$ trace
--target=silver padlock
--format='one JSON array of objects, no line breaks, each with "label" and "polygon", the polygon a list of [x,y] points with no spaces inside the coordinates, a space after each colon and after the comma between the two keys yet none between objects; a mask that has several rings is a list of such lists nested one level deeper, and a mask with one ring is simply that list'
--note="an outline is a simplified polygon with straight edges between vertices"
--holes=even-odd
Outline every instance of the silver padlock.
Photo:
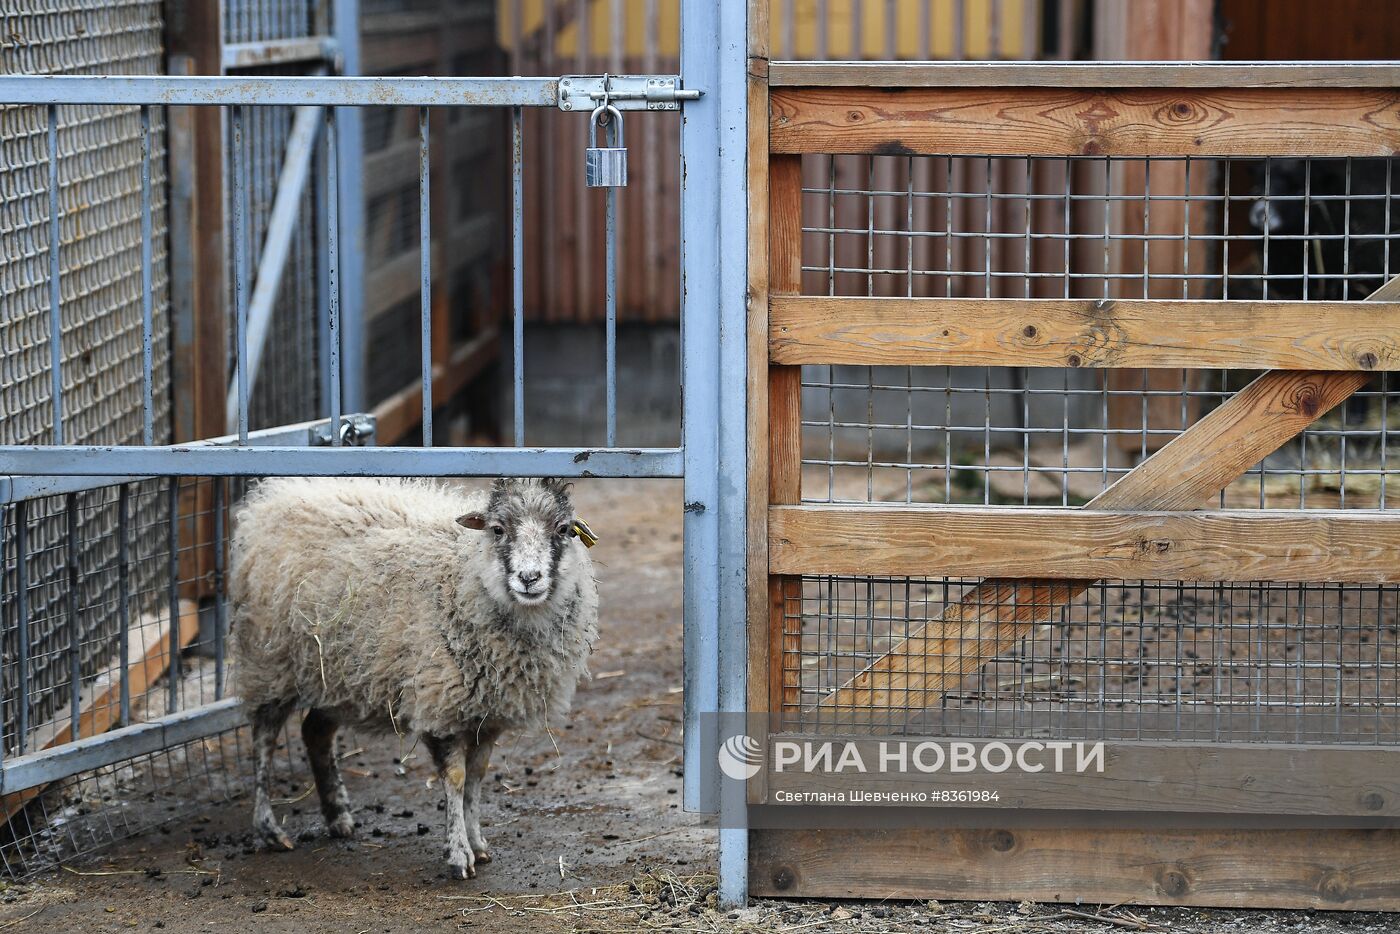
[{"label": "silver padlock", "polygon": [[[622,114],[617,108],[609,104],[604,104],[593,111],[590,122],[589,146],[586,151],[585,178],[587,187],[625,187],[627,183],[627,152],[623,137]],[[597,133],[599,117],[607,112],[610,116],[608,125],[605,129],[605,143],[611,135],[613,146],[597,147]]]}]

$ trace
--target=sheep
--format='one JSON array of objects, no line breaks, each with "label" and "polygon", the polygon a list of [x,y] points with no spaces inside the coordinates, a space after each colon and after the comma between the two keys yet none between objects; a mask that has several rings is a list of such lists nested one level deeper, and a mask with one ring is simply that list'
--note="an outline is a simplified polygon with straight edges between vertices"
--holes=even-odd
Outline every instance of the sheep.
[{"label": "sheep", "polygon": [[597,635],[598,596],[592,563],[578,533],[568,485],[558,480],[495,480],[489,491],[465,494],[422,481],[273,479],[253,489],[235,517],[230,584],[236,675],[253,727],[255,766],[254,829],[271,848],[290,850],[293,842],[277,823],[270,805],[269,766],[278,734],[294,706],[307,706],[302,732],[329,834],[349,838],[355,825],[334,752],[334,736],[340,725],[372,732],[416,733],[429,751],[446,796],[448,870],[451,878],[466,879],[491,858],[479,824],[480,787],[495,740],[506,730],[538,730],[567,711]]}]

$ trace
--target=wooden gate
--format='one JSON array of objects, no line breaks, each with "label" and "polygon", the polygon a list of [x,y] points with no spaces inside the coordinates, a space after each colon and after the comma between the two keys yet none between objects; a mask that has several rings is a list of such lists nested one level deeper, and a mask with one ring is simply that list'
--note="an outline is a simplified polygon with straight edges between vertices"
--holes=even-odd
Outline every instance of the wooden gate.
[{"label": "wooden gate", "polygon": [[[998,775],[999,803],[940,810],[885,829],[752,829],[749,884],[756,895],[1129,901],[1205,905],[1400,909],[1400,708],[1400,527],[1387,501],[1393,410],[1386,373],[1400,368],[1400,286],[1390,257],[1393,160],[1400,147],[1400,68],[1391,65],[768,64],[758,48],[750,66],[750,710],[771,714],[775,738],[955,737],[975,744],[1032,737],[1105,741],[1107,768],[1097,776]],[[905,177],[932,179],[929,190],[803,188],[802,155],[854,154],[909,163]],[[775,790],[830,788],[819,780],[763,772],[750,785],[751,804],[775,804]],[[1101,372],[1124,367],[1176,374],[1135,391]],[[968,779],[940,773],[874,787],[948,789]],[[841,245],[848,235],[867,245],[860,257]]]}]

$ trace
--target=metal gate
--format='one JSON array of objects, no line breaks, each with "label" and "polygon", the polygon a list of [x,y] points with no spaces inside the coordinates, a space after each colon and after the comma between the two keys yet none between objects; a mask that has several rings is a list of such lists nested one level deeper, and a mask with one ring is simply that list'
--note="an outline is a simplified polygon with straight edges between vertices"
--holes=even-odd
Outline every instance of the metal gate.
[{"label": "metal gate", "polygon": [[[53,781],[174,747],[243,722],[236,698],[225,697],[223,585],[227,506],[241,478],[268,476],[468,476],[685,477],[686,753],[700,749],[699,711],[742,702],[743,652],[720,656],[720,646],[742,645],[744,542],[744,380],[717,377],[746,371],[744,206],[745,156],[744,14],[740,4],[721,11],[704,1],[685,3],[684,75],[509,78],[207,77],[0,77],[0,104],[29,105],[38,116],[49,202],[44,229],[49,284],[45,325],[33,337],[49,361],[47,401],[30,404],[46,429],[30,443],[0,446],[0,493],[17,508],[4,533],[17,576],[15,635],[4,708],[16,725],[4,735],[0,781],[7,812]],[[608,290],[607,437],[596,448],[525,447],[522,325],[523,277],[550,259],[523,253],[524,162],[533,155],[522,117],[528,109],[559,108],[584,121],[604,102],[622,111],[682,109],[683,426],[681,447],[632,449],[616,446],[615,294]],[[513,208],[514,444],[508,448],[432,447],[433,388],[428,115],[433,108],[495,108],[509,113],[512,143],[509,183]],[[66,227],[75,208],[59,202],[64,170],[58,129],[76,107],[118,111],[140,122],[140,281],[140,443],[96,444],[74,429],[75,396],[57,335],[69,307]],[[228,151],[234,333],[229,435],[185,444],[162,444],[162,394],[156,367],[161,339],[152,283],[158,272],[152,220],[162,196],[157,133],[166,111],[224,107],[232,143]],[[373,423],[347,409],[345,387],[367,362],[353,288],[343,285],[342,271],[357,267],[362,246],[343,223],[344,148],[362,107],[410,107],[418,112],[423,447],[373,447]],[[260,113],[287,108],[320,109],[318,187],[325,192],[324,243],[325,301],[317,311],[326,371],[320,421],[250,431],[257,300],[250,271],[247,134]],[[108,559],[117,592],[102,595],[117,604],[115,645],[84,645],[78,589],[78,517],[98,502],[115,513],[118,549]],[[60,608],[49,615],[63,636],[35,655],[33,593],[26,575],[38,548],[68,571],[51,595]],[[207,643],[214,702],[185,706],[179,697],[184,649],[196,640]],[[68,522],[60,541],[37,541],[26,504],[39,496],[66,495]],[[50,666],[68,671],[66,709],[36,708],[30,693],[36,671]],[[130,540],[154,535],[164,588],[136,587]],[[166,713],[145,718],[132,712],[137,696],[168,665]],[[183,487],[202,486],[211,530],[176,513]],[[695,809],[715,800],[698,767],[686,771],[686,802]],[[210,586],[213,620],[202,637],[189,587]],[[169,510],[165,523],[131,525],[149,496]],[[607,237],[607,281],[626,258],[616,254],[610,210],[607,229],[579,234]],[[742,853],[730,853],[728,891],[742,893]],[[116,656],[94,674],[81,665],[96,647]],[[180,564],[196,548],[209,556],[188,570]]]}]

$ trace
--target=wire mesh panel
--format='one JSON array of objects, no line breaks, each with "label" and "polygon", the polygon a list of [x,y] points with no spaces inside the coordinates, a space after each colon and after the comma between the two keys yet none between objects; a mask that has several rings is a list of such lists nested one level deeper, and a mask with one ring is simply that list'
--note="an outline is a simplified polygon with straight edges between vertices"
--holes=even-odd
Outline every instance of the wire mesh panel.
[{"label": "wire mesh panel", "polygon": [[848,721],[855,712],[896,734],[1107,740],[1393,744],[1400,740],[1400,606],[1394,586],[1245,584],[1201,584],[1155,581],[1115,582],[1098,584],[1067,605],[1045,600],[1042,624],[1010,650],[986,661],[973,635],[931,658],[904,658],[904,672],[925,666],[962,672],[932,706],[919,691],[893,692],[887,704],[859,711],[830,701],[833,693],[882,656],[974,593],[974,580],[812,577],[791,588],[784,601],[784,631],[795,648],[784,657],[784,679],[795,687],[783,711],[784,726],[802,731]]},{"label": "wire mesh panel", "polygon": [[[142,252],[143,126],[140,108],[73,105],[53,109],[57,163],[49,160],[50,128],[47,107],[0,106],[0,149],[7,169],[0,178],[0,341],[5,347],[0,382],[0,437],[6,443],[48,443],[56,429],[50,389],[54,383],[49,343],[54,258],[50,221],[53,171],[58,179],[58,295],[61,305],[59,354],[65,440],[88,443],[140,443],[143,431]],[[89,680],[112,663],[120,624],[116,593],[123,584],[134,593],[157,589],[164,576],[155,529],[165,524],[169,506],[152,485],[136,489],[128,514],[130,574],[117,573],[119,499],[114,489],[0,505],[4,534],[3,664],[7,694],[0,747],[12,755],[23,736],[29,747],[73,705],[73,675]],[[34,74],[155,74],[162,71],[162,4],[83,2],[0,4],[0,72]],[[149,153],[151,202],[150,269],[154,441],[169,441],[170,398],[164,130],[160,112],[150,111]],[[29,656],[28,684],[22,695],[15,692],[21,653]],[[24,645],[20,633],[21,599],[27,601]],[[24,560],[20,560],[19,525],[27,537]]]},{"label": "wire mesh panel", "polygon": [[[1400,230],[1392,159],[1203,159],[864,157],[865,185],[842,188],[831,172],[826,187],[804,187],[802,265],[805,294],[971,298],[1346,300],[1364,298],[1396,273],[1392,247]],[[808,366],[803,374],[803,497],[810,501],[918,502],[1082,505],[1248,383],[1248,371],[1114,370],[1077,368]],[[1368,386],[1225,489],[1218,502],[1233,507],[1386,508],[1394,482],[1392,378],[1380,372]]]}]

